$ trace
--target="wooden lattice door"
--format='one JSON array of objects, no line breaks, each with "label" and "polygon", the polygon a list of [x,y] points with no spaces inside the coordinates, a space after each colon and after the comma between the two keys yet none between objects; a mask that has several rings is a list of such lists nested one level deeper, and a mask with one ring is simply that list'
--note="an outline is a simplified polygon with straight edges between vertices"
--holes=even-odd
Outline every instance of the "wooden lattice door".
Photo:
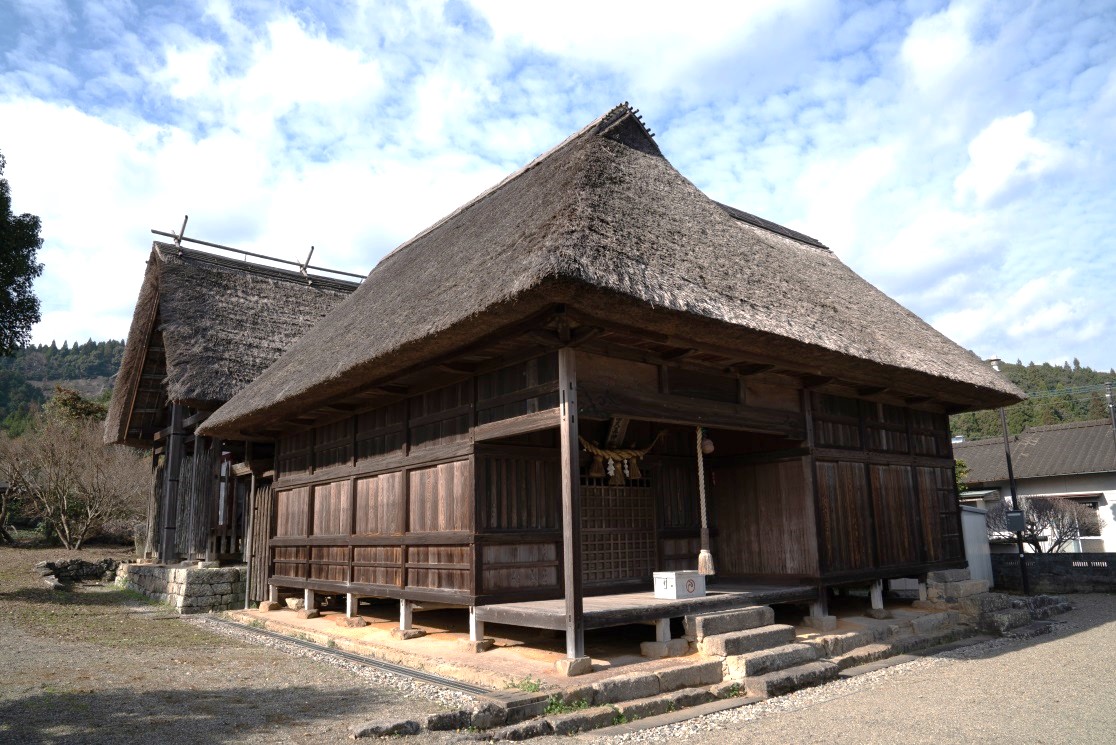
[{"label": "wooden lattice door", "polygon": [[645,479],[631,480],[624,486],[609,486],[606,479],[582,479],[582,544],[583,578],[585,585],[606,585],[652,579],[656,557],[654,503],[649,481]]}]

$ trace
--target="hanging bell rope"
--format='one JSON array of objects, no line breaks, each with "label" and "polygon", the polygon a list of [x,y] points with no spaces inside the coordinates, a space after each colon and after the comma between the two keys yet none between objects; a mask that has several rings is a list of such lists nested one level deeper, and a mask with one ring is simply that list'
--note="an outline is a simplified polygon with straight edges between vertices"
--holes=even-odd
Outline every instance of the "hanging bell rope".
[{"label": "hanging bell rope", "polygon": [[701,526],[700,541],[700,550],[698,560],[698,572],[702,575],[715,575],[713,558],[710,548],[710,542],[706,498],[704,463],[704,430],[699,425],[696,429],[696,454],[697,458],[699,497]]},{"label": "hanging bell rope", "polygon": [[642,475],[638,463],[655,445],[663,434],[662,430],[646,447],[638,449],[634,448],[622,449],[607,449],[601,448],[581,437],[579,439],[583,449],[593,455],[594,459],[588,473],[590,478],[602,478],[607,474],[610,478],[610,485],[617,486],[623,486],[626,479],[641,479]]}]

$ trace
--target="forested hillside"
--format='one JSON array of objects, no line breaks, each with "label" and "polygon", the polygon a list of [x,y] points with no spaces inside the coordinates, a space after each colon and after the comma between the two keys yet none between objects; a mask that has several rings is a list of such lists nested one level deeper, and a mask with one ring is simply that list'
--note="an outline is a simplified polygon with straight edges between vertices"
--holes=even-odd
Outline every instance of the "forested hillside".
[{"label": "forested hillside", "polygon": [[[1002,367],[1004,374],[1030,396],[1028,400],[1006,409],[1009,431],[1014,434],[1027,427],[1104,418],[1109,417],[1105,396],[1104,384],[1109,381],[1116,382],[1116,371],[1101,372],[1081,366],[1076,358],[1073,362],[1060,365],[1042,364],[1005,363]],[[964,436],[967,440],[1001,436],[1002,430],[998,409],[951,416],[952,434]]]},{"label": "forested hillside", "polygon": [[31,409],[44,403],[58,383],[64,383],[65,387],[78,389],[90,397],[106,399],[109,391],[109,379],[117,373],[124,350],[124,341],[112,340],[100,342],[90,340],[83,344],[63,344],[60,349],[56,344],[28,346],[18,350],[12,357],[0,357],[0,429],[19,432]]}]

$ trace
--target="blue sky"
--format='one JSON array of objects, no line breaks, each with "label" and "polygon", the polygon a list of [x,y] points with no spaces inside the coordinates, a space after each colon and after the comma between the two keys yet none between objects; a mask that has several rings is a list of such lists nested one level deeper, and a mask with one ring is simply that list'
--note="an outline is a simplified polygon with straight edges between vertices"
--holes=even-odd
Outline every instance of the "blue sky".
[{"label": "blue sky", "polygon": [[0,6],[0,142],[17,212],[30,211],[43,219],[43,319],[33,333],[37,342],[125,336],[152,238],[148,229],[176,230],[188,212],[189,235],[295,260],[315,245],[314,263],[365,273],[389,250],[624,99],[639,107],[669,160],[710,196],[818,237],[859,273],[961,344],[985,356],[1116,367],[1113,240],[1116,228],[1116,7],[1112,3],[904,2],[869,4],[809,0],[711,4],[642,2],[633,14],[627,4],[495,2],[171,2],[7,0]]}]

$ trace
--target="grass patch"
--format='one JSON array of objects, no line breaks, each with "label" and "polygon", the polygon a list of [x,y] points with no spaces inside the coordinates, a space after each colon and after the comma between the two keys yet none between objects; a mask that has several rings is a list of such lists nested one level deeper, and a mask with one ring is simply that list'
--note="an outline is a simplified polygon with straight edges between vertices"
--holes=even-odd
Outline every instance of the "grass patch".
[{"label": "grass patch", "polygon": [[577,700],[571,703],[564,703],[556,693],[547,699],[547,704],[544,710],[544,715],[556,715],[570,713],[576,711],[584,710],[589,708],[589,702],[585,700]]},{"label": "grass patch", "polygon": [[522,679],[517,681],[511,681],[507,687],[517,689],[524,692],[533,693],[541,690],[541,680],[533,679],[529,676],[527,676]]}]

